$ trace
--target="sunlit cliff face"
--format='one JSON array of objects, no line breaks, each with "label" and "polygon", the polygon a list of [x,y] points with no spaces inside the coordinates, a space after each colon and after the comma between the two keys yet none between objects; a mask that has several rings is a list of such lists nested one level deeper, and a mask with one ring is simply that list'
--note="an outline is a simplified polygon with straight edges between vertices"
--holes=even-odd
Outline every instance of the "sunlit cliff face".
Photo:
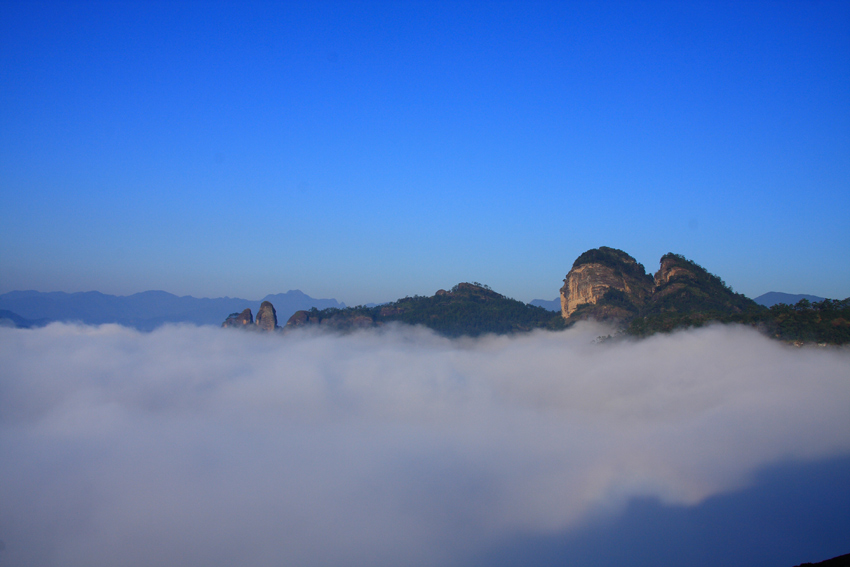
[{"label": "sunlit cliff face", "polygon": [[651,279],[646,276],[642,265],[638,264],[634,258],[622,251],[605,247],[587,251],[578,258],[566,277],[560,293],[562,316],[566,319],[570,317],[580,305],[597,303],[610,288],[625,293],[636,306],[643,305],[648,296],[653,292]]},{"label": "sunlit cliff face", "polygon": [[456,565],[508,535],[576,529],[600,514],[616,514],[630,498],[643,495],[687,505],[746,485],[755,469],[784,459],[805,460],[850,453],[850,351],[839,349],[793,349],[740,327],[711,327],[633,342],[593,343],[605,328],[586,323],[564,332],[450,341],[420,328],[396,327],[341,336],[294,333],[284,337],[175,325],[144,334],[116,326],[86,327],[56,324],[36,330],[0,329],[0,539],[7,545],[0,558],[10,565],[394,565],[405,564]]},{"label": "sunlit cliff face", "polygon": [[642,289],[638,286],[631,285],[627,278],[620,274],[616,274],[612,268],[600,264],[590,263],[573,268],[568,274],[561,292],[562,317],[567,318],[582,304],[594,304],[611,288],[630,294],[637,292],[646,295],[647,291]]}]

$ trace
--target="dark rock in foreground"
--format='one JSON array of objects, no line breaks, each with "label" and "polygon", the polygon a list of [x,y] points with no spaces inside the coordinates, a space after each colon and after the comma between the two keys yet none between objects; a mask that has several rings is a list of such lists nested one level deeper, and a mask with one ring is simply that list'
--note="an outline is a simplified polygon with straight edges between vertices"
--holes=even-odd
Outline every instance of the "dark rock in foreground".
[{"label": "dark rock in foreground", "polygon": [[804,563],[795,567],[850,567],[850,554],[846,554],[816,563]]}]

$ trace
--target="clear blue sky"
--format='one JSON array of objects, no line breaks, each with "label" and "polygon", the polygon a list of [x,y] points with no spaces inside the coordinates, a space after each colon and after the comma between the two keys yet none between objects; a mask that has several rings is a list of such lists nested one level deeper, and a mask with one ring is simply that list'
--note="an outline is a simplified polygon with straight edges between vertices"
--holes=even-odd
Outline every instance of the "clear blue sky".
[{"label": "clear blue sky", "polygon": [[850,296],[850,2],[496,3],[492,2],[46,3],[4,1],[0,6],[0,292],[28,289],[128,294],[153,288],[190,295],[256,297],[297,288],[315,297],[333,297],[350,304],[431,293],[461,281],[480,281],[516,299],[554,298],[576,255],[603,244],[624,249],[653,271],[666,251],[685,254],[751,297],[772,290],[836,297]]}]

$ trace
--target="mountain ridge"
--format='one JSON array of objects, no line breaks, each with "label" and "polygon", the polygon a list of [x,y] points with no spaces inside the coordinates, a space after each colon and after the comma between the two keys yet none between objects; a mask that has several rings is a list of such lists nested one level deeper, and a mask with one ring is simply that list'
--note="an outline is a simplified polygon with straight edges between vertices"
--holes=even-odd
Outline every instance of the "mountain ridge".
[{"label": "mountain ridge", "polygon": [[299,328],[312,327],[329,330],[346,331],[361,328],[382,326],[394,322],[416,325],[421,324],[449,337],[476,336],[487,333],[503,334],[528,331],[538,328],[564,328],[559,314],[509,298],[478,282],[461,282],[448,290],[440,289],[432,296],[405,297],[393,302],[374,307],[360,306],[343,309],[303,310],[292,315],[283,327],[284,333]]},{"label": "mountain ridge", "polygon": [[166,323],[190,323],[200,325],[219,325],[228,314],[243,309],[247,305],[258,311],[263,301],[268,301],[271,297],[278,305],[278,312],[287,317],[300,309],[315,307],[325,308],[346,306],[335,299],[319,299],[310,297],[299,290],[290,290],[285,293],[269,295],[261,300],[249,300],[229,297],[215,298],[196,298],[192,296],[179,296],[160,290],[150,290],[125,296],[108,295],[97,291],[79,292],[40,292],[33,290],[17,290],[0,295],[0,309],[11,311],[24,319],[46,323],[55,321],[80,322],[87,324],[117,323],[148,332]]},{"label": "mountain ridge", "polygon": [[769,309],[734,291],[721,279],[697,263],[679,254],[668,253],[661,257],[658,271],[653,275],[648,274],[643,265],[622,250],[602,247],[584,252],[574,262],[561,289],[561,313],[510,299],[477,282],[456,284],[450,291],[440,290],[428,297],[406,297],[379,307],[358,306],[353,308],[297,311],[282,328],[284,332],[306,327],[342,331],[383,325],[394,321],[410,324],[421,324],[447,336],[475,336],[485,333],[503,334],[541,329],[561,329],[586,319],[607,321],[615,325],[621,333],[639,337],[712,323],[741,323],[757,327],[775,338],[797,343],[810,342],[841,344],[850,342],[850,300],[827,300],[814,304],[804,300],[795,306],[781,305]]},{"label": "mountain ridge", "polygon": [[[557,300],[534,300],[529,305],[507,297],[478,282],[461,282],[448,291],[440,289],[432,296],[404,297],[394,302],[348,307],[334,299],[315,299],[299,290],[267,295],[260,302],[238,298],[199,298],[175,295],[161,290],[150,290],[126,296],[114,296],[95,291],[70,293],[17,290],[0,295],[0,319],[4,326],[37,326],[55,321],[74,321],[90,324],[116,323],[147,331],[167,323],[184,323],[285,331],[312,325],[340,331],[392,323],[421,324],[447,336],[514,333],[540,329],[562,329],[584,319],[610,321],[623,333],[640,336],[711,323],[741,323],[759,327],[772,336],[788,341],[842,344],[850,341],[850,300],[830,300],[812,296],[770,292],[758,298],[762,300],[785,300],[768,308],[732,290],[721,278],[680,254],[668,253],[661,257],[659,270],[653,275],[624,251],[605,246],[584,252],[573,262]],[[277,321],[287,321],[281,329]]]},{"label": "mountain ridge", "polygon": [[560,298],[556,298],[551,300],[535,299],[529,302],[528,304],[533,306],[542,307],[545,309],[552,311],[560,312],[561,310]]},{"label": "mountain ridge", "polygon": [[817,302],[822,301],[827,298],[808,294],[792,294],[781,292],[771,291],[752,299],[755,301],[755,302],[766,307],[771,307],[780,303],[783,303],[789,305],[793,305],[804,299],[814,303]]}]

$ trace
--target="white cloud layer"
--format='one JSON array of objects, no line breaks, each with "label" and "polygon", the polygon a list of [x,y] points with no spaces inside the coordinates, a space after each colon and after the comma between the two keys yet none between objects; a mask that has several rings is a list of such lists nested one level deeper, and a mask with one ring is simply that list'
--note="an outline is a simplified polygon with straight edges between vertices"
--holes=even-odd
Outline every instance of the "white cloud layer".
[{"label": "white cloud layer", "polygon": [[850,351],[844,349],[791,348],[744,328],[715,327],[633,342],[592,344],[605,330],[588,324],[565,332],[451,341],[417,328],[339,336],[296,334],[280,337],[174,325],[146,334],[113,325],[90,327],[55,324],[36,330],[0,329],[0,535],[0,565],[85,566],[346,565],[456,565],[510,533],[547,533],[578,526],[599,514],[613,514],[632,496],[655,496],[666,502],[690,504],[746,485],[757,468],[784,460],[804,460],[850,454]]}]

